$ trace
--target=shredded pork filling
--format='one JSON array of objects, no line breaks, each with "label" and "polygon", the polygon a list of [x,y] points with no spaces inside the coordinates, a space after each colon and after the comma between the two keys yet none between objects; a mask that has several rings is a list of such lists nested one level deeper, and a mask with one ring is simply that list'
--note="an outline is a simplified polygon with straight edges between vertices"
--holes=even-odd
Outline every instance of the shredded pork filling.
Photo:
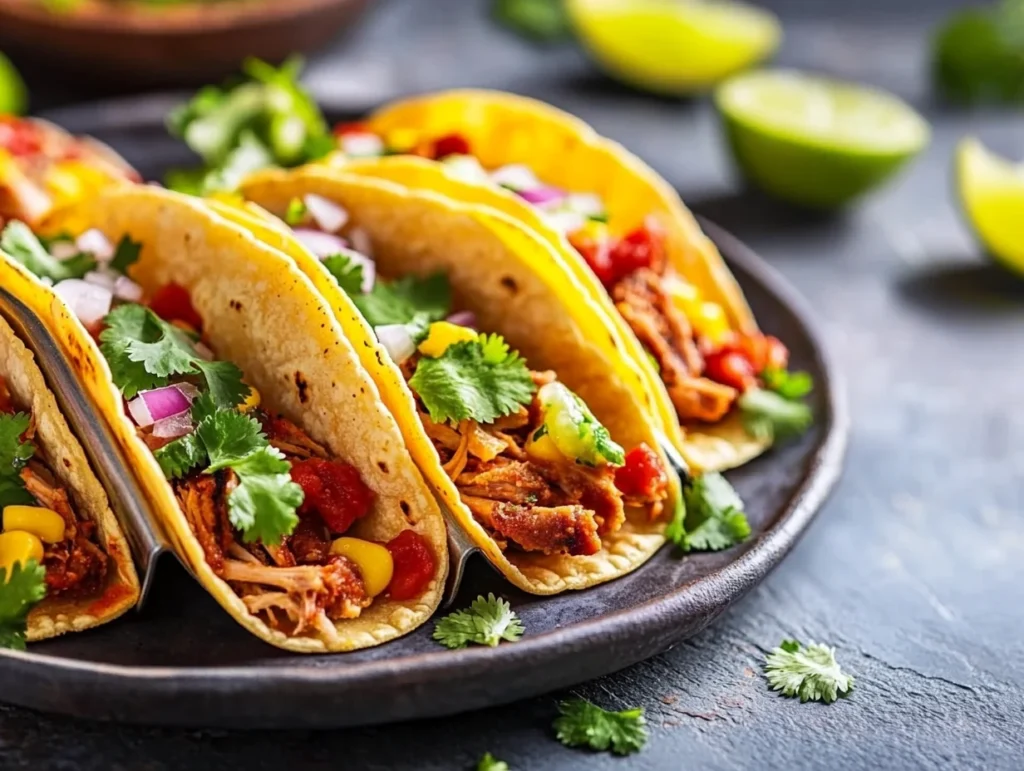
[{"label": "shredded pork filling", "polygon": [[[316,512],[303,512],[294,532],[277,545],[244,542],[242,534],[233,527],[228,516],[228,498],[237,483],[234,473],[226,468],[213,474],[195,473],[173,483],[179,504],[204,551],[207,562],[216,575],[228,582],[252,613],[261,617],[270,626],[290,634],[317,633],[329,640],[338,638],[333,620],[356,617],[371,603],[358,568],[344,556],[330,554],[330,533]],[[281,450],[289,461],[328,457],[327,451],[289,421],[259,413],[258,417],[272,445]]]}]

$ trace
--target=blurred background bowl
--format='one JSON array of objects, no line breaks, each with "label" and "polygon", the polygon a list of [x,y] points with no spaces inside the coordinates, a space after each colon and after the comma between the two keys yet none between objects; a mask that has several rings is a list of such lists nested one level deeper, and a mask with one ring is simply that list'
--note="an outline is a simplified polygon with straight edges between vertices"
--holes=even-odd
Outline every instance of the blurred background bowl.
[{"label": "blurred background bowl", "polygon": [[65,75],[99,76],[122,85],[145,86],[193,85],[216,80],[237,70],[239,62],[250,55],[277,63],[293,52],[312,52],[330,42],[340,30],[354,22],[371,0],[226,0],[214,3],[195,2],[169,6],[102,0],[85,0],[67,12],[50,11],[38,0],[0,0],[0,48],[46,67],[65,67]]}]

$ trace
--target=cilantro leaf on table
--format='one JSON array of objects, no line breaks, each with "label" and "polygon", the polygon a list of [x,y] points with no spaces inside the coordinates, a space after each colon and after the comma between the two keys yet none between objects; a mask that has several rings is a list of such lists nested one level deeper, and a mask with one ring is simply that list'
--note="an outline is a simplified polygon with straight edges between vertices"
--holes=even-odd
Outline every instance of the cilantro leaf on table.
[{"label": "cilantro leaf on table", "polygon": [[493,7],[493,14],[497,22],[522,36],[538,42],[551,42],[566,39],[571,35],[571,24],[562,0],[495,0]]},{"label": "cilantro leaf on table", "polygon": [[18,650],[25,650],[26,617],[34,605],[46,596],[45,568],[35,560],[30,560],[26,563],[17,562],[11,568],[9,574],[5,568],[0,567],[0,647]]},{"label": "cilantro leaf on table", "polygon": [[377,281],[369,293],[352,295],[352,299],[371,327],[393,324],[407,324],[419,319],[427,323],[443,319],[448,315],[451,304],[451,289],[446,275],[440,272],[422,279],[414,276],[407,276],[392,282]]},{"label": "cilantro leaf on table", "polygon": [[604,710],[588,701],[577,698],[562,702],[559,706],[560,715],[553,724],[558,740],[568,747],[584,746],[597,751],[610,750],[617,755],[626,755],[640,750],[649,739],[642,707],[616,712]]},{"label": "cilantro leaf on table", "polygon": [[364,277],[364,269],[362,264],[345,253],[339,253],[328,256],[322,260],[322,264],[334,278],[340,288],[353,299],[361,294]]},{"label": "cilantro leaf on table", "polygon": [[510,642],[518,641],[524,632],[523,624],[506,600],[489,593],[486,598],[481,595],[472,602],[469,608],[453,612],[438,621],[433,632],[433,639],[452,649],[465,647],[470,643],[495,647],[503,640]]},{"label": "cilantro leaf on table", "polygon": [[752,438],[764,441],[773,441],[801,434],[809,428],[813,419],[810,407],[803,403],[789,400],[778,394],[768,390],[754,388],[747,391],[739,398],[738,403],[744,428]]},{"label": "cilantro leaf on table", "polygon": [[208,362],[197,353],[188,335],[178,328],[162,319],[146,307],[135,304],[125,304],[114,309],[104,319],[106,327],[100,334],[101,350],[107,360],[115,383],[128,400],[142,391],[166,385],[172,375],[203,375],[210,392],[219,406],[232,407],[244,400],[249,392],[237,367],[229,362]]},{"label": "cilantro leaf on table", "polygon": [[31,443],[22,441],[21,436],[28,430],[32,419],[24,413],[11,414],[0,414],[0,510],[3,506],[19,504],[31,505],[36,501],[28,492],[20,475],[21,471],[34,454],[36,448]]},{"label": "cilantro leaf on table", "polygon": [[814,643],[804,646],[794,640],[785,640],[766,657],[765,673],[772,690],[777,691],[788,697],[799,697],[803,703],[814,700],[832,704],[838,697],[848,695],[854,685],[854,678],[844,673],[836,660],[834,648],[821,644]]},{"label": "cilantro leaf on table", "polygon": [[259,541],[265,544],[276,544],[293,531],[298,522],[296,510],[303,502],[304,497],[303,488],[292,480],[290,474],[290,465],[281,452],[272,446],[266,445],[242,458],[231,462],[230,467],[238,478],[238,484],[228,497],[228,515],[232,525],[243,531],[243,539],[247,542]]},{"label": "cilantro leaf on table", "polygon": [[36,276],[57,282],[73,278],[80,278],[96,268],[97,263],[94,257],[88,254],[79,254],[63,261],[59,260],[51,255],[26,224],[20,221],[14,220],[8,223],[0,235],[0,249]]},{"label": "cilantro leaf on table", "polygon": [[497,759],[488,751],[481,758],[476,767],[476,771],[511,771],[507,763]]},{"label": "cilantro leaf on table", "polygon": [[408,384],[423,402],[433,422],[457,421],[471,419],[481,423],[489,423],[500,417],[514,413],[522,405],[529,404],[536,389],[526,364],[517,352],[510,352],[499,336],[493,335],[452,344],[437,358],[424,357],[419,360],[415,371]]},{"label": "cilantro leaf on table", "polygon": [[805,371],[790,371],[783,369],[767,368],[760,374],[767,390],[777,393],[785,399],[793,401],[798,400],[808,395],[813,389],[813,377]]},{"label": "cilantro leaf on table", "polygon": [[110,262],[110,268],[124,275],[127,275],[128,268],[136,262],[139,258],[142,246],[140,242],[133,241],[127,234],[121,238],[116,247],[114,255]]}]

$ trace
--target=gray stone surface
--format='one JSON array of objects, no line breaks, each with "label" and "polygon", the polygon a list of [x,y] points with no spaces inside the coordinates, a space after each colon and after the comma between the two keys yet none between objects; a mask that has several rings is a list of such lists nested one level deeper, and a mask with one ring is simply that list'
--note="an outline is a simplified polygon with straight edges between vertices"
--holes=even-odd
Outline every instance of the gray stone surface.
[{"label": "gray stone surface", "polygon": [[[928,28],[952,2],[856,3],[776,1],[788,25],[782,60],[894,89],[929,115],[935,130],[930,148],[897,182],[847,215],[826,218],[798,214],[738,190],[707,102],[674,103],[637,95],[597,77],[575,50],[530,48],[484,24],[480,4],[456,0],[392,0],[372,16],[358,39],[313,63],[310,80],[331,100],[374,101],[392,94],[451,85],[500,86],[540,96],[573,110],[644,156],[683,192],[688,203],[750,243],[804,292],[821,318],[848,377],[854,424],[845,478],[802,542],[775,573],[712,628],[665,655],[575,690],[607,707],[645,706],[653,735],[645,752],[626,760],[565,750],[551,736],[554,695],[453,719],[326,733],[222,733],[132,729],[61,719],[0,706],[0,767],[113,769],[244,768],[468,769],[487,750],[519,769],[804,768],[1021,768],[1024,764],[1024,647],[1020,611],[1024,597],[1024,529],[1020,507],[1024,460],[1024,413],[1020,408],[1024,286],[987,265],[956,211],[950,174],[953,146],[963,134],[975,133],[998,151],[1024,158],[1024,120],[1020,111],[956,112],[934,104],[926,79]],[[764,651],[789,636],[830,642],[858,683],[853,696],[829,707],[783,700],[769,693],[758,670]],[[39,82],[37,104],[69,101],[68,86]]]}]

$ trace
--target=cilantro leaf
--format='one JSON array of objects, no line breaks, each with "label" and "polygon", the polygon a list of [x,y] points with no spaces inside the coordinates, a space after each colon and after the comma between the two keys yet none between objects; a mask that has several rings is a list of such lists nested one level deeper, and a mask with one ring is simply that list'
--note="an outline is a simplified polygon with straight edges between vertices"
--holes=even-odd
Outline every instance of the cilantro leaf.
[{"label": "cilantro leaf", "polygon": [[30,560],[26,563],[17,562],[13,565],[8,576],[8,571],[0,566],[0,647],[18,650],[25,650],[25,636],[27,615],[33,606],[46,596],[45,568],[35,560]]},{"label": "cilantro leaf", "polygon": [[494,339],[501,340],[496,335],[452,344],[437,358],[422,357],[408,384],[424,403],[432,420],[438,422],[471,419],[481,423],[489,423],[500,417],[514,413],[522,405],[529,404],[536,388],[525,363],[518,353],[509,353],[506,345],[501,354]]},{"label": "cilantro leaf", "polygon": [[182,478],[188,474],[194,468],[207,460],[207,452],[194,431],[168,443],[153,453],[165,477],[170,480]]},{"label": "cilantro leaf", "polygon": [[12,414],[0,414],[0,508],[9,505],[21,504],[32,505],[36,500],[26,491],[20,472],[34,455],[35,447],[31,443],[22,441],[21,437],[29,428],[31,421],[30,417],[23,413]]},{"label": "cilantro leaf", "polygon": [[790,401],[775,392],[755,388],[747,391],[739,398],[738,402],[744,427],[748,434],[756,439],[764,441],[773,441],[801,434],[809,428],[813,420],[810,407],[803,403]]},{"label": "cilantro leaf", "polygon": [[559,706],[560,715],[553,724],[558,740],[568,747],[584,746],[599,751],[610,750],[617,755],[626,755],[640,750],[649,739],[642,707],[617,712],[607,711],[588,701],[577,698],[562,702]]},{"label": "cilantro leaf", "polygon": [[55,282],[73,278],[81,278],[96,267],[96,259],[90,255],[80,254],[65,261],[59,260],[51,255],[25,223],[17,220],[10,221],[0,235],[0,249],[38,277],[47,278]]},{"label": "cilantro leaf", "polygon": [[781,645],[766,656],[765,673],[772,690],[777,691],[788,697],[799,697],[802,702],[813,701],[833,702],[840,696],[847,696],[854,686],[854,678],[843,672],[835,657],[835,649],[826,645],[813,643],[805,646],[794,640],[784,640]]},{"label": "cilantro leaf", "polygon": [[355,298],[361,294],[364,278],[363,265],[344,252],[328,256],[322,260],[322,264],[334,278],[340,288],[351,297]]},{"label": "cilantro leaf", "polygon": [[238,484],[228,498],[228,516],[233,526],[243,531],[243,539],[247,542],[259,541],[265,544],[276,544],[293,531],[298,522],[296,511],[304,499],[303,488],[291,480],[290,465],[279,450],[267,445],[230,464],[238,479]]},{"label": "cilantro leaf", "polygon": [[710,517],[687,534],[686,543],[688,550],[707,551],[718,551],[732,546],[745,540],[750,534],[751,530],[745,513],[734,509],[730,509],[718,516]]},{"label": "cilantro leaf", "polygon": [[562,0],[495,0],[493,7],[493,15],[498,22],[512,31],[536,42],[548,43],[568,38],[572,32],[569,17]]},{"label": "cilantro leaf", "polygon": [[476,771],[510,771],[508,764],[506,762],[496,759],[490,752],[486,752],[481,758],[476,767]]},{"label": "cilantro leaf", "polygon": [[113,270],[126,275],[128,268],[136,262],[139,258],[142,246],[140,242],[133,241],[127,234],[121,238],[116,247],[114,255],[110,262],[110,266]]},{"label": "cilantro leaf", "polygon": [[285,214],[285,223],[292,227],[301,224],[306,217],[308,210],[306,205],[302,199],[297,197],[290,200]]},{"label": "cilantro leaf", "polygon": [[471,643],[495,647],[503,640],[511,642],[518,641],[524,632],[523,624],[506,600],[489,593],[486,598],[480,594],[467,609],[456,611],[437,621],[432,638],[451,649],[462,648]]},{"label": "cilantro leaf", "polygon": [[451,289],[445,273],[437,273],[422,279],[410,275],[393,282],[377,281],[370,293],[352,295],[353,301],[371,327],[393,324],[406,324],[422,317],[428,322],[440,320],[448,315],[451,304]]},{"label": "cilantro leaf", "polygon": [[727,548],[745,540],[751,532],[746,516],[743,502],[725,478],[718,472],[707,472],[699,476],[692,477],[684,487],[683,494],[685,505],[683,514],[678,514],[666,529],[666,537],[686,552],[693,550],[704,551],[714,551]]},{"label": "cilantro leaf", "polygon": [[221,410],[200,422],[195,432],[207,452],[210,462],[206,472],[211,473],[222,468],[231,467],[255,451],[267,445],[267,440],[258,421],[234,410]]},{"label": "cilantro leaf", "polygon": [[194,366],[203,375],[211,395],[218,406],[228,408],[235,407],[245,400],[251,392],[250,387],[244,383],[242,371],[234,364],[228,361],[207,361],[198,357],[192,361]]},{"label": "cilantro leaf", "polygon": [[813,390],[813,378],[809,373],[802,371],[791,372],[784,369],[767,368],[761,373],[761,377],[767,389],[776,393],[788,400],[797,400],[803,398]]}]

